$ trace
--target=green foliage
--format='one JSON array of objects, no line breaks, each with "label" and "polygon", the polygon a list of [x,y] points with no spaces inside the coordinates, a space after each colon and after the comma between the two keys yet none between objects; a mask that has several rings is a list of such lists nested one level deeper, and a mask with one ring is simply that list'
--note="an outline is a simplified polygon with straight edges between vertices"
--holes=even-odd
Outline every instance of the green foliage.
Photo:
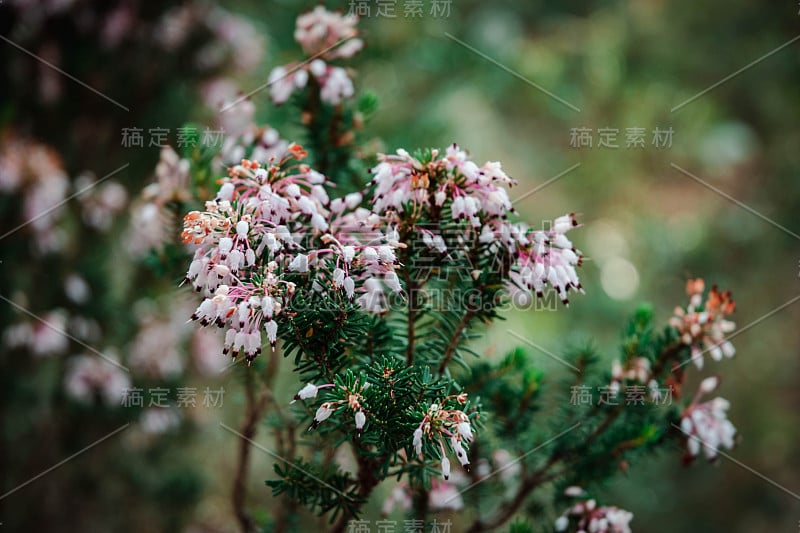
[{"label": "green foliage", "polygon": [[283,347],[284,357],[293,357],[297,371],[304,382],[331,382],[334,376],[356,357],[356,350],[363,348],[362,340],[366,335],[370,325],[370,318],[363,313],[358,306],[340,294],[332,297],[329,293],[297,293],[292,301],[288,323],[282,327],[281,335],[285,340]]},{"label": "green foliage", "polygon": [[292,465],[276,463],[273,468],[280,479],[274,480],[267,480],[266,484],[272,488],[273,495],[285,494],[290,498],[309,508],[317,510],[320,516],[330,512],[330,521],[333,522],[340,514],[345,513],[350,516],[358,516],[360,508],[364,500],[358,493],[350,476],[342,472],[335,464],[324,467],[305,461],[301,458],[297,458]]}]

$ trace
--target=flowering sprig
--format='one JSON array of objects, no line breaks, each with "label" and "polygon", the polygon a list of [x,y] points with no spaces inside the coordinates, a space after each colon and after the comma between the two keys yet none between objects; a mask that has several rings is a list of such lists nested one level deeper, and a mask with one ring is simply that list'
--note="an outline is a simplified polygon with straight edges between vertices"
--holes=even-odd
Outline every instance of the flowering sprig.
[{"label": "flowering sprig", "polygon": [[438,449],[441,460],[441,472],[446,481],[450,476],[450,462],[448,458],[448,449],[455,454],[460,464],[469,472],[470,468],[470,463],[467,452],[470,443],[474,437],[469,417],[463,410],[452,407],[448,408],[444,406],[454,404],[464,406],[467,402],[467,393],[448,396],[439,402],[431,403],[413,434],[412,443],[415,452],[418,456],[423,457],[423,442],[434,443],[433,449]]},{"label": "flowering sprig", "polygon": [[699,370],[703,368],[703,355],[707,350],[715,361],[720,361],[724,357],[732,358],[736,352],[732,344],[724,336],[734,330],[735,324],[726,318],[735,311],[735,304],[730,291],[720,292],[715,285],[710,289],[704,301],[703,294],[705,287],[704,281],[700,278],[687,281],[686,290],[690,302],[686,308],[677,307],[674,312],[675,316],[670,320],[670,325],[677,330],[683,343],[691,348],[691,358]]},{"label": "flowering sprig", "polygon": [[[447,501],[465,501],[452,496],[456,476],[448,483],[430,479],[431,466],[438,465],[445,480],[450,478],[453,454],[468,473],[473,462],[472,480],[484,479],[495,441],[507,449],[541,449],[541,428],[534,421],[545,373],[533,367],[523,351],[514,363],[499,367],[470,365],[471,377],[454,382],[450,362],[468,363],[460,354],[474,322],[491,323],[506,295],[542,296],[551,288],[567,306],[571,292],[584,292],[576,271],[584,257],[566,235],[580,225],[572,212],[538,230],[518,221],[508,191],[516,183],[497,162],[475,163],[460,146],[379,155],[368,185],[358,193],[365,161],[354,147],[363,107],[345,102],[354,92],[350,74],[332,62],[353,56],[363,46],[355,27],[357,19],[318,8],[298,19],[295,35],[308,60],[275,68],[270,75],[272,101],[281,104],[296,92],[313,169],[302,146],[282,140],[276,131],[244,129],[221,160],[230,161],[231,154],[248,154],[239,164],[232,165],[214,200],[185,218],[183,240],[197,249],[186,279],[205,297],[192,318],[227,329],[224,351],[251,360],[259,353],[264,335],[273,347],[279,339],[304,384],[293,398],[308,403],[292,413],[316,430],[314,438],[337,446],[347,440],[353,452],[356,473],[321,474],[327,467],[295,462],[324,483],[311,483],[304,474],[276,468],[279,478],[267,481],[273,491],[339,517],[332,529],[341,533],[380,482],[395,475],[414,496],[398,493],[399,503],[413,506],[416,517],[432,510],[431,496],[441,486],[450,491]],[[665,429],[678,420],[676,409],[624,409],[618,404],[597,405],[571,430],[539,452],[549,458],[507,457],[508,466],[519,465],[513,477],[498,476],[494,482],[509,483],[497,512],[476,518],[471,532],[497,528],[522,508],[528,494],[547,482],[600,482],[617,469],[628,469],[628,457],[664,442]],[[733,354],[725,335],[733,326],[724,318],[734,310],[730,294],[712,289],[704,302],[702,280],[689,283],[690,306],[679,311],[663,334],[653,333],[651,312],[639,313],[626,332],[622,358],[612,366],[611,387],[658,391],[661,384],[683,385],[684,371],[670,366],[706,347]],[[558,518],[557,530],[628,532],[631,513],[584,498]],[[685,430],[703,434],[699,421],[709,409],[697,396],[683,414]],[[429,297],[438,289],[468,292],[475,300],[440,308]],[[589,348],[574,357],[578,385],[590,378],[582,372],[599,359]],[[465,391],[473,398],[489,398],[497,416],[488,428]],[[247,152],[260,137],[266,165]],[[329,198],[335,183],[349,193]],[[241,109],[251,120],[254,107],[245,101]],[[294,443],[294,426],[280,429]],[[719,401],[710,412],[719,423]],[[482,447],[471,445],[479,429]]]},{"label": "flowering sprig", "polygon": [[367,414],[365,410],[365,399],[364,392],[370,387],[370,383],[362,377],[354,381],[345,379],[338,383],[332,383],[320,385],[314,385],[309,383],[295,395],[295,400],[315,398],[320,389],[333,388],[329,393],[329,400],[322,403],[316,410],[312,424],[309,428],[309,431],[317,427],[341,409],[345,411],[350,410],[354,416],[355,426],[359,436],[367,421]]},{"label": "flowering sprig", "polygon": [[[703,300],[704,281],[698,278],[689,280],[686,286],[690,301],[686,308],[678,307],[670,320],[664,344],[652,363],[650,358],[638,355],[640,340],[650,334],[647,327],[632,331],[635,342],[630,347],[631,352],[622,362],[615,360],[612,365],[611,388],[617,392],[624,386],[646,383],[653,402],[662,402],[660,381],[669,386],[673,397],[680,397],[687,375],[683,368],[686,362],[682,360],[688,351],[698,368],[702,368],[703,347],[711,352],[714,359],[719,360],[725,355],[731,357],[735,352],[733,345],[724,336],[734,330],[735,324],[726,318],[734,311],[735,305],[730,291],[720,292],[715,285]],[[736,429],[726,416],[730,405],[726,399],[717,397],[709,401],[702,401],[703,397],[717,389],[721,380],[717,375],[702,379],[698,390],[680,414],[680,427],[683,433],[680,437],[686,442],[687,450],[684,461],[688,463],[702,451],[709,460],[715,459],[719,446],[731,450],[735,443]]]},{"label": "flowering sprig", "polygon": [[395,248],[401,246],[393,230],[383,227],[382,220],[365,210],[344,211],[348,205],[356,206],[360,198],[351,198],[328,209],[331,203],[324,187],[326,178],[302,162],[307,153],[298,145],[292,144],[284,158],[262,165],[255,161],[245,160],[229,169],[229,177],[223,179],[215,200],[206,202],[204,211],[192,211],[184,217],[183,242],[197,246],[185,280],[206,297],[191,317],[205,327],[213,323],[226,330],[225,352],[235,357],[242,351],[249,362],[261,352],[261,327],[274,347],[278,333],[278,322],[298,289],[307,293],[325,291],[340,294],[352,300],[360,293],[358,301],[366,311],[382,312],[384,285],[396,292],[402,291],[395,269]]},{"label": "flowering sprig", "polygon": [[[675,397],[679,397],[686,377],[683,367],[689,362],[684,359],[688,354],[699,370],[703,367],[703,354],[708,350],[716,361],[726,357],[732,357],[735,353],[735,348],[725,335],[735,330],[735,324],[727,318],[736,308],[730,291],[720,292],[714,285],[704,301],[703,296],[705,284],[701,278],[687,280],[686,286],[689,302],[686,307],[676,307],[670,320],[664,344],[657,353],[639,351],[641,346],[648,348],[649,344],[641,339],[648,339],[653,335],[648,327],[635,331],[626,347],[624,358],[612,361],[610,389],[618,391],[626,385],[646,384],[654,401],[659,401],[659,385],[663,383],[671,389]],[[670,373],[663,374],[668,368]]]}]

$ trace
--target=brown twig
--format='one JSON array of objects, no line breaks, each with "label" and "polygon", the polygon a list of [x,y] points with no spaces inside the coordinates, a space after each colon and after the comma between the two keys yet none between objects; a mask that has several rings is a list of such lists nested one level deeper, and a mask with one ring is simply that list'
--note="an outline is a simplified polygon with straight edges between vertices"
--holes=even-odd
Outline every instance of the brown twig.
[{"label": "brown twig", "polygon": [[247,371],[245,384],[246,406],[245,417],[239,431],[242,437],[239,441],[236,470],[232,492],[232,501],[233,509],[240,526],[242,533],[249,533],[257,531],[256,524],[245,509],[246,485],[248,476],[251,441],[256,433],[257,425],[266,407],[269,396],[265,389],[257,398],[251,373]]},{"label": "brown twig", "polygon": [[414,361],[415,341],[416,334],[415,330],[416,314],[416,298],[417,290],[416,285],[412,279],[409,269],[403,269],[407,289],[409,297],[407,319],[407,341],[406,356],[407,366],[412,366]]},{"label": "brown twig", "polygon": [[[281,360],[280,353],[273,348],[269,353],[269,360],[262,380],[256,381],[251,371],[247,371],[245,377],[245,416],[239,431],[242,436],[239,443],[235,476],[232,491],[232,503],[234,512],[243,533],[257,532],[257,525],[245,509],[246,489],[248,477],[251,441],[256,435],[258,424],[265,414],[269,403],[273,404],[275,411],[282,420],[282,427],[286,429],[287,435],[286,441],[276,430],[276,438],[280,455],[290,460],[294,458],[295,453],[294,424],[283,413],[272,392],[271,387],[278,373]],[[275,531],[286,531],[286,514],[278,514],[275,520]]]},{"label": "brown twig", "polygon": [[439,374],[443,373],[455,353],[461,338],[461,337],[469,322],[474,317],[475,313],[472,309],[466,311],[456,327],[454,334],[443,355],[443,357],[438,370]]}]

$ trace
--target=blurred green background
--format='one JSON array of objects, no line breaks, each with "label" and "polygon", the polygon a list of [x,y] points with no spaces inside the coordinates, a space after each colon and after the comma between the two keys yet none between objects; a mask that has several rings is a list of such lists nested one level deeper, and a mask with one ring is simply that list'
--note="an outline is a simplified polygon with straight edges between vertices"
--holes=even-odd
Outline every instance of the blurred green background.
[{"label": "blurred green background", "polygon": [[[452,1],[447,16],[430,15],[431,0],[425,0],[423,17],[404,18],[404,0],[397,0],[396,17],[378,16],[378,2],[366,2],[372,12],[359,23],[368,46],[350,64],[358,70],[355,86],[375,92],[380,106],[365,130],[381,150],[447,145],[454,141],[469,149],[475,161],[498,160],[520,184],[510,194],[523,218],[534,223],[575,211],[584,225],[570,236],[588,258],[580,275],[587,294],[574,298],[569,308],[512,311],[477,343],[480,351],[497,358],[519,343],[507,331],[521,331],[553,353],[592,337],[611,362],[616,353],[621,325],[640,301],[652,302],[662,323],[683,300],[685,279],[698,276],[735,293],[737,326],[751,326],[735,337],[736,358],[716,364],[707,359],[705,373],[723,376],[720,394],[732,401],[730,416],[742,436],[732,460],[681,468],[679,449],[633,465],[610,484],[603,500],[633,512],[635,531],[797,531],[800,501],[763,478],[800,493],[800,366],[798,362],[800,304],[773,311],[800,295],[800,156],[799,41],[775,50],[800,35],[800,6],[793,2],[762,3],[712,0],[687,4],[654,0],[632,2]],[[262,41],[248,41],[226,61],[257,45],[264,53],[250,69],[190,67],[188,56],[152,51],[148,31],[119,48],[97,53],[94,44],[53,23],[37,34],[30,21],[15,17],[0,23],[1,33],[34,48],[42,34],[60,51],[60,68],[91,85],[99,84],[128,108],[126,113],[64,77],[61,100],[48,104],[36,89],[42,82],[33,59],[6,42],[0,43],[3,84],[0,94],[0,127],[12,126],[58,149],[70,176],[91,168],[99,176],[129,162],[119,178],[133,197],[150,181],[160,151],[155,147],[132,150],[120,147],[121,127],[177,128],[189,120],[213,124],[213,114],[200,102],[199,85],[224,74],[245,93],[263,84],[271,67],[300,57],[292,36],[295,18],[313,3],[236,1],[223,7],[248,21]],[[219,428],[219,421],[236,428],[242,415],[241,377],[232,372],[219,376],[186,378],[194,387],[226,387],[225,408],[192,415],[191,430],[162,435],[146,447],[124,439],[109,442],[0,501],[0,521],[25,530],[126,531],[135,530],[235,531],[228,503],[237,437]],[[51,359],[19,364],[16,353],[3,347],[3,493],[113,429],[129,415],[109,414],[99,407],[67,407],[58,389],[60,364]],[[113,316],[138,290],[156,298],[182,298],[177,279],[163,279],[156,270],[129,280],[119,245],[124,219],[104,239],[108,247],[70,261],[90,280],[97,301],[85,305],[84,312],[110,324],[100,344],[121,343],[135,326]],[[57,284],[48,273],[63,271],[58,259],[30,259],[22,234],[1,245],[2,296],[22,290],[36,313]],[[273,457],[254,449],[248,505],[268,516],[273,502],[263,480],[271,476]],[[263,90],[252,95],[259,121],[281,126],[288,111],[274,109]],[[592,148],[570,145],[574,128],[591,128]],[[18,224],[10,197],[3,200],[3,234]],[[598,146],[600,128],[618,128],[617,148]],[[625,147],[626,128],[644,128],[644,147]],[[167,8],[129,2],[146,21]],[[671,146],[653,146],[655,128],[673,131]],[[296,380],[288,374],[277,392],[287,398],[296,390]],[[5,302],[0,317],[8,324],[20,315]],[[75,432],[56,427],[58,420],[79,424]],[[377,517],[382,501],[374,496],[369,513]],[[327,2],[328,8],[350,9],[347,2]],[[280,132],[288,139],[297,126],[285,125]],[[87,116],[101,124],[80,130]],[[542,367],[559,370],[542,355]],[[23,9],[13,1],[0,10]]]}]

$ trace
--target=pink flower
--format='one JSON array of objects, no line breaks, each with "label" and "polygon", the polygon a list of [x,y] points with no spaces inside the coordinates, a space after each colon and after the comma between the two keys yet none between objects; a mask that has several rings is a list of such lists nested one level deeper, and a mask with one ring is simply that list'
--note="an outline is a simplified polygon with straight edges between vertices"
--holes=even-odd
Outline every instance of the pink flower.
[{"label": "pink flower", "polygon": [[[598,506],[593,498],[575,504],[561,515],[555,522],[554,527],[556,531],[561,532],[622,533],[631,533],[630,522],[633,518],[633,513],[611,506]],[[573,490],[574,494],[567,495],[580,495]]]},{"label": "pink flower", "polygon": [[681,419],[681,430],[687,435],[687,449],[690,457],[696,457],[702,449],[706,458],[710,460],[715,459],[720,448],[733,449],[735,442],[736,429],[727,418],[727,412],[730,406],[729,402],[723,398],[719,397],[703,403],[693,403],[683,413]]},{"label": "pink flower", "polygon": [[[581,264],[582,255],[564,234],[578,225],[573,214],[557,218],[548,230],[532,230],[523,224],[510,222],[506,219],[514,213],[506,188],[514,184],[497,162],[488,162],[481,166],[468,159],[467,153],[454,144],[442,153],[438,150],[431,150],[429,156],[417,159],[401,148],[393,155],[380,155],[378,165],[372,169],[373,211],[397,223],[405,215],[406,206],[412,205],[417,212],[422,211],[429,218],[443,217],[458,222],[465,222],[462,239],[476,238],[485,248],[485,254],[491,258],[501,251],[509,253],[513,261],[507,275],[509,289],[512,293],[519,289],[531,290],[541,298],[547,284],[555,289],[564,303],[568,303],[568,291],[573,290],[583,292],[575,268]],[[432,250],[442,254],[451,253],[443,236],[429,228],[418,227],[421,241]],[[480,270],[472,274],[477,281],[480,276]]]},{"label": "pink flower", "polygon": [[[120,405],[131,383],[129,376],[125,371],[106,360],[94,355],[82,355],[70,359],[64,380],[64,386],[66,394],[79,402],[88,403],[93,402],[95,396],[99,396],[107,406],[116,406]],[[117,360],[112,356],[107,356],[112,360]]]},{"label": "pink flower", "polygon": [[292,63],[274,68],[269,75],[268,82],[271,98],[276,105],[284,104],[295,91],[303,89],[311,76],[315,79],[320,88],[320,97],[322,101],[335,106],[354,95],[354,88],[351,78],[343,68],[326,64],[332,60],[351,57],[363,48],[363,40],[355,38],[359,33],[355,27],[358,20],[355,16],[343,16],[338,13],[327,11],[323,6],[319,6],[312,11],[298,17],[296,23],[295,38],[312,61],[301,63]]},{"label": "pink flower", "polygon": [[[293,36],[308,56],[320,56],[327,59],[351,57],[363,47],[363,40],[354,38],[359,34],[356,28],[358,20],[356,16],[350,15],[344,16],[339,13],[329,11],[318,5],[315,9],[298,17],[296,21],[296,28]],[[336,46],[342,39],[347,41]]]},{"label": "pink flower", "polygon": [[412,502],[412,496],[407,484],[404,482],[400,482],[395,485],[389,495],[384,501],[382,508],[382,515],[387,516],[394,510],[395,506],[399,506],[402,511],[406,512],[411,508]]},{"label": "pink flower", "polygon": [[714,285],[703,301],[704,283],[700,278],[687,281],[687,293],[691,299],[686,309],[679,307],[675,309],[675,315],[670,321],[670,325],[677,330],[683,343],[691,348],[692,360],[698,369],[702,369],[704,362],[703,355],[707,351],[715,361],[720,361],[723,357],[732,358],[735,354],[735,348],[730,342],[726,340],[725,335],[735,330],[735,324],[726,318],[735,311],[735,303],[729,290],[721,294]]},{"label": "pink flower", "polygon": [[[472,440],[473,436],[468,416],[462,410],[451,408],[444,408],[444,402],[431,404],[425,415],[413,434],[412,445],[417,455],[421,455],[423,450],[423,441],[428,440],[437,443],[441,453],[441,468],[443,477],[446,481],[450,476],[451,464],[447,456],[447,447],[445,443],[449,444],[449,448],[456,456],[462,466],[466,471],[470,471],[470,462],[464,444]],[[463,399],[462,404],[466,402],[466,395],[458,399]],[[449,396],[446,400],[453,398],[453,396]]]},{"label": "pink flower", "polygon": [[10,348],[27,348],[35,356],[40,357],[66,354],[69,348],[69,337],[66,335],[69,317],[63,309],[57,309],[44,313],[39,321],[29,322],[23,322],[9,326],[3,334],[3,344]]},{"label": "pink flower", "polygon": [[463,508],[464,504],[463,499],[458,489],[453,483],[439,480],[440,479],[432,479],[431,482],[432,487],[428,495],[429,506],[432,511],[455,510],[459,510]]},{"label": "pink flower", "polygon": [[12,131],[0,132],[0,194],[14,194],[19,200],[22,210],[22,222],[29,221],[25,230],[33,234],[36,252],[45,253],[60,251],[65,244],[64,234],[57,229],[57,224],[65,210],[63,204],[70,188],[69,178],[64,169],[61,159],[57,153],[48,146],[18,135]]}]

